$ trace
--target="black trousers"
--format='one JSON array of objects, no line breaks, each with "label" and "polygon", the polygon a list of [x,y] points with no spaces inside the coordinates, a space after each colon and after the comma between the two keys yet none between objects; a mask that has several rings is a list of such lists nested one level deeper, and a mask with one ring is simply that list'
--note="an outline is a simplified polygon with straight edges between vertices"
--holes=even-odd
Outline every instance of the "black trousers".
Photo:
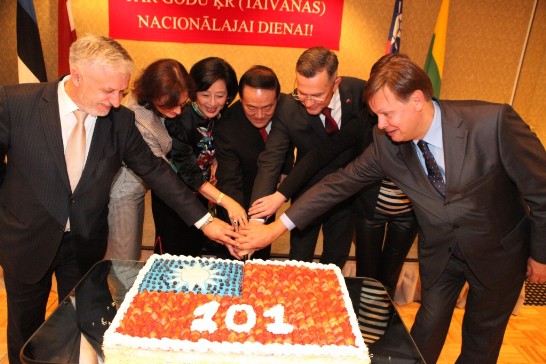
[{"label": "black trousers", "polygon": [[[183,255],[196,257],[200,256],[203,245],[205,240],[205,236],[202,231],[196,228],[193,225],[189,226],[180,218],[178,214],[156,195],[152,191],[151,198],[152,211],[156,232],[154,252],[158,254],[168,253],[174,255]],[[200,196],[198,197],[206,208],[208,204],[208,201]]]},{"label": "black trousers", "polygon": [[290,248],[289,259],[311,262],[313,259],[319,233],[322,226],[323,240],[323,249],[319,263],[328,264],[333,263],[342,269],[348,257],[354,232],[354,212],[349,200],[338,205],[329,211],[321,221],[302,230],[296,228],[291,231],[290,236]]},{"label": "black trousers", "polygon": [[456,363],[465,364],[469,363],[490,364],[496,363],[509,319],[521,291],[524,280],[523,274],[505,282],[500,289],[494,290],[484,287],[471,271],[466,262],[452,256],[449,261],[444,271],[432,287],[421,289],[421,304],[410,333],[427,364],[436,363],[440,354],[446,338],[457,299],[465,283],[468,282],[469,287],[462,327],[462,348]]},{"label": "black trousers", "polygon": [[55,258],[45,276],[36,283],[29,284],[18,281],[16,277],[4,274],[7,295],[8,321],[7,333],[9,362],[13,364],[21,362],[19,357],[20,351],[24,344],[39,327],[44,322],[48,297],[52,286],[52,277],[54,272],[56,278],[59,304],[66,297],[86,273],[81,271],[76,261],[71,244],[70,233],[65,233]]},{"label": "black trousers", "polygon": [[393,298],[399,276],[406,257],[416,237],[418,226],[413,212],[395,215],[388,215],[375,212],[372,218],[356,213],[355,234],[356,275],[360,277],[367,277],[376,279],[384,285],[391,298]]}]

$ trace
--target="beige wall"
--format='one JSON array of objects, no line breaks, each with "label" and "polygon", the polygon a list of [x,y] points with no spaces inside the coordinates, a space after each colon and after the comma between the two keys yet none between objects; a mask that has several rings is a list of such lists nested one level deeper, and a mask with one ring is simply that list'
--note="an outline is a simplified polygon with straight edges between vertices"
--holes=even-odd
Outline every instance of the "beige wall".
[{"label": "beige wall", "polygon": [[[481,99],[495,102],[510,103],[518,74],[520,60],[535,0],[453,0],[450,5],[445,64],[441,98],[450,99]],[[133,57],[139,70],[158,58],[170,57],[178,59],[189,69],[193,63],[207,56],[219,56],[228,60],[240,75],[250,66],[259,63],[269,66],[277,72],[284,92],[290,92],[293,86],[295,61],[304,49],[254,46],[243,46],[149,42],[120,40]],[[340,48],[337,52],[340,62],[340,74],[367,78],[371,65],[384,53],[394,0],[345,0]],[[542,0],[538,5],[514,101],[515,108],[539,135],[546,142],[546,66],[543,61],[546,57],[546,1]],[[434,27],[441,0],[406,0],[404,4],[401,49],[419,64],[424,64],[429,43]],[[0,1],[0,31],[5,40],[0,62],[0,84],[17,83],[15,24],[15,1]],[[35,4],[45,55],[48,77],[51,81],[57,77],[56,48],[57,0],[36,0]],[[73,11],[78,34],[93,33],[108,34],[108,0],[73,0]]]}]

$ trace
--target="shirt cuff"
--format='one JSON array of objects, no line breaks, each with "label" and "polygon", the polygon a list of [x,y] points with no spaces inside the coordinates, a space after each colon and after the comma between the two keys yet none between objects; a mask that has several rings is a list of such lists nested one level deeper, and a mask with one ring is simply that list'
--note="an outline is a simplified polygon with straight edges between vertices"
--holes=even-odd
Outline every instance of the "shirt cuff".
[{"label": "shirt cuff", "polygon": [[194,222],[194,226],[198,229],[200,229],[205,223],[208,219],[212,217],[213,216],[209,213],[208,213],[205,215],[195,223]]},{"label": "shirt cuff", "polygon": [[289,230],[293,230],[296,226],[284,212],[280,217],[281,222],[284,224],[288,231]]}]

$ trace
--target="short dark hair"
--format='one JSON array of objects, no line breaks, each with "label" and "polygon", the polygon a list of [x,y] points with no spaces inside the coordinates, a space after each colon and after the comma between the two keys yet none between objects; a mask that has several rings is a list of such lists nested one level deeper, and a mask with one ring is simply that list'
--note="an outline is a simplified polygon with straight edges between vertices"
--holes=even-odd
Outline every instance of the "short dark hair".
[{"label": "short dark hair", "polygon": [[404,54],[389,54],[382,57],[372,66],[368,80],[364,92],[364,101],[369,102],[374,95],[386,85],[401,101],[407,101],[410,96],[414,91],[418,90],[422,91],[426,100],[428,101],[432,100],[434,93],[433,87],[429,77],[423,69],[410,60],[408,56]]},{"label": "short dark hair", "polygon": [[171,108],[179,105],[181,95],[185,93],[192,94],[194,89],[194,84],[185,67],[179,62],[173,59],[160,59],[150,64],[135,81],[133,91],[136,97],[138,104],[156,112],[153,102],[167,96],[167,100],[161,100],[165,108]]},{"label": "short dark hair", "polygon": [[[227,101],[226,106],[230,104],[234,99],[238,90],[238,86],[236,73],[230,64],[223,59],[218,57],[209,57],[204,59],[203,59],[194,64],[190,70],[190,74],[196,85],[196,91],[199,92],[208,90],[216,81],[221,80],[225,82],[227,90]],[[193,94],[191,98],[195,98]]]},{"label": "short dark hair", "polygon": [[307,78],[311,78],[323,70],[326,70],[330,78],[331,78],[337,74],[338,66],[339,63],[336,54],[326,48],[320,46],[311,48],[310,48],[303,52],[296,63],[296,72]]},{"label": "short dark hair", "polygon": [[239,96],[242,97],[243,90],[245,86],[259,89],[274,90],[278,99],[280,92],[280,84],[278,79],[274,71],[268,67],[261,65],[255,65],[246,71],[241,77],[239,83]]}]

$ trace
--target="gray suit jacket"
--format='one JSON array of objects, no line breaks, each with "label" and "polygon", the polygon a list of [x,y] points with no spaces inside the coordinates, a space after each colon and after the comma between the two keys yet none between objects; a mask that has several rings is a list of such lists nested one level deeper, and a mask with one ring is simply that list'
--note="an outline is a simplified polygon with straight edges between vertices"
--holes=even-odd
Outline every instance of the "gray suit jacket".
[{"label": "gray suit jacket", "polygon": [[135,126],[134,113],[124,107],[114,109],[106,116],[97,119],[87,161],[80,181],[73,194],[70,188],[63,149],[57,91],[58,82],[0,87],[0,150],[5,151],[9,161],[9,168],[0,191],[0,263],[7,273],[24,282],[33,283],[39,280],[50,266],[63,236],[66,220],[70,217],[73,250],[83,273],[104,256],[107,244],[108,226],[107,222],[109,193],[112,181],[123,161],[145,181],[165,201],[169,201],[186,223],[193,224],[207,212],[180,179],[174,173],[169,165],[159,158],[155,157]]},{"label": "gray suit jacket", "polygon": [[502,285],[505,280],[524,275],[529,254],[538,262],[546,263],[546,153],[540,141],[528,126],[510,106],[474,101],[441,101],[443,139],[445,159],[447,193],[445,199],[437,192],[428,180],[420,164],[412,142],[393,143],[388,136],[378,129],[374,129],[374,143],[354,161],[345,168],[325,178],[287,210],[287,215],[300,229],[310,223],[319,214],[383,176],[389,177],[412,201],[419,224],[419,256],[421,280],[424,287],[430,287],[440,275],[448,262],[452,248],[457,242],[475,276],[485,285],[493,289]]}]

